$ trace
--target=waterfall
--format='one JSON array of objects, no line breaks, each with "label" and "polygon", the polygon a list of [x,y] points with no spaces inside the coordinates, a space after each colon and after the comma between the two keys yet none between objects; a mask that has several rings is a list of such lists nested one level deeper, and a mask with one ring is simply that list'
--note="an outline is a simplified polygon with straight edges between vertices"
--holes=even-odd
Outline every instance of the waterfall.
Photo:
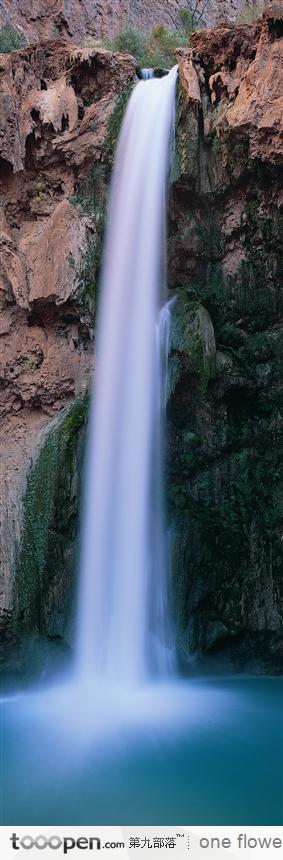
[{"label": "waterfall", "polygon": [[154,70],[151,68],[143,68],[141,71],[141,79],[145,81],[153,78],[154,76]]},{"label": "waterfall", "polygon": [[162,500],[161,462],[162,456],[162,422],[168,342],[168,307],[160,317],[160,307],[166,295],[166,195],[170,161],[170,146],[174,124],[177,66],[166,77],[138,82],[129,101],[119,139],[113,174],[101,282],[101,301],[98,325],[96,363],[86,462],[78,616],[77,654],[79,674],[89,682],[95,678],[108,684],[138,685],[152,674],[169,674],[171,662],[168,634],[167,601],[167,555]]},{"label": "waterfall", "polygon": [[160,371],[160,413],[165,413],[167,398],[168,366],[168,361],[170,349],[171,319],[171,309],[175,301],[175,297],[172,297],[161,309],[159,315],[157,326],[157,339],[158,353],[161,370]]}]

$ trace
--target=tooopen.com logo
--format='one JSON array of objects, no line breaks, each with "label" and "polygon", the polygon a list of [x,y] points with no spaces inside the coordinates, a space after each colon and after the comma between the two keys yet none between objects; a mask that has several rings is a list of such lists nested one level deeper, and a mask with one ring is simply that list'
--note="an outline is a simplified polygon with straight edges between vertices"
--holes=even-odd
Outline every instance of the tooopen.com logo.
[{"label": "tooopen.com logo", "polygon": [[[18,850],[22,849],[29,850],[35,848],[40,850],[44,850],[48,847],[54,850],[62,850],[65,855],[70,851],[75,848],[83,850],[101,850],[101,840],[96,837],[80,837],[76,839],[72,837],[60,837],[53,834],[49,839],[43,835],[36,836],[35,838],[29,835],[20,837],[14,832],[10,838],[14,850]],[[125,844],[122,842],[107,842],[102,847],[111,849],[124,848]]]}]

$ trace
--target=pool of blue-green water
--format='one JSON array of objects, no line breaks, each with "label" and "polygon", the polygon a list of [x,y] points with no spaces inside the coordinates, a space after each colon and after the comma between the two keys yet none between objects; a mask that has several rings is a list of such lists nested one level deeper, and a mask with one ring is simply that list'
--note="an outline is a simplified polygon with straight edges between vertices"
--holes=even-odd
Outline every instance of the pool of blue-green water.
[{"label": "pool of blue-green water", "polygon": [[35,825],[178,825],[239,825],[279,825],[282,821],[282,752],[283,690],[280,678],[231,678],[197,679],[150,686],[140,691],[107,690],[59,682],[50,688],[10,694],[1,704],[2,780],[3,785],[2,824]]}]

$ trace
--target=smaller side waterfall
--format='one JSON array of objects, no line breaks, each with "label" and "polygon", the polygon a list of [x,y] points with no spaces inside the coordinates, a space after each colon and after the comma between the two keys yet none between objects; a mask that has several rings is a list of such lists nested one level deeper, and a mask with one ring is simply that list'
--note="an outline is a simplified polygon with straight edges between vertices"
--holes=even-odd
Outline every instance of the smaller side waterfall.
[{"label": "smaller side waterfall", "polygon": [[168,365],[168,361],[170,350],[171,318],[171,309],[176,300],[173,296],[161,309],[159,315],[157,327],[158,339],[159,360],[162,369],[160,375],[161,382],[160,391],[160,410],[165,412],[167,399]]},{"label": "smaller side waterfall", "polygon": [[[167,397],[168,361],[170,349],[171,319],[171,307],[176,299],[172,298],[159,310],[156,326],[156,380],[155,395],[156,409],[154,455],[152,466],[152,497],[154,501],[154,506],[152,510],[152,521],[154,529],[154,552],[155,566],[149,585],[149,603],[151,607],[151,634],[149,638],[149,654],[148,661],[155,673],[162,677],[171,676],[176,664],[174,627],[172,622],[170,604],[170,569],[168,539],[164,514],[165,505],[164,494],[163,462],[165,457],[164,440],[165,417]],[[158,576],[154,576],[155,568],[158,572]]]},{"label": "smaller side waterfall", "polygon": [[154,70],[151,68],[143,68],[141,71],[141,76],[142,80],[146,81],[154,78]]}]

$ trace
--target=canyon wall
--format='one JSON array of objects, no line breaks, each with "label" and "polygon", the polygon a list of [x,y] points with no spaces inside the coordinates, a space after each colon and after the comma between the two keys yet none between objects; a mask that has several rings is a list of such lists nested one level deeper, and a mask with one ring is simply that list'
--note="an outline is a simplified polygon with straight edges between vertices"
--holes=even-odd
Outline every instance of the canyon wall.
[{"label": "canyon wall", "polygon": [[0,26],[10,24],[26,37],[29,42],[37,41],[61,36],[72,40],[78,44],[89,36],[97,39],[113,37],[122,27],[126,20],[140,29],[148,30],[162,24],[170,30],[180,25],[180,10],[184,8],[195,10],[195,22],[211,27],[223,22],[234,23],[241,14],[253,13],[258,16],[266,4],[264,0],[203,0],[187,2],[183,0],[123,0],[69,0],[53,0],[47,3],[42,0],[35,0],[31,8],[29,0],[0,0]]},{"label": "canyon wall", "polygon": [[[109,172],[112,159],[110,119],[114,111],[119,114],[119,101],[136,76],[134,58],[97,50],[77,50],[68,42],[57,40],[0,57],[0,187],[1,205],[0,228],[0,304],[1,308],[0,409],[1,422],[0,441],[1,470],[0,475],[1,568],[0,577],[0,611],[3,627],[8,629],[14,601],[14,583],[23,513],[22,505],[28,471],[35,460],[44,438],[46,426],[88,387],[93,358],[94,299],[103,225],[102,210],[107,193]],[[101,180],[96,186],[95,215],[89,213],[74,195],[78,185],[96,166]]]},{"label": "canyon wall", "polygon": [[180,51],[180,76],[182,87],[179,96],[176,161],[170,200],[170,278],[172,291],[177,297],[173,318],[169,405],[168,498],[171,520],[174,589],[181,651],[203,658],[206,666],[212,658],[236,667],[279,672],[282,665],[282,482],[280,471],[282,456],[282,113],[281,67],[283,10],[276,4],[267,12],[263,23],[193,34],[190,51]]}]

